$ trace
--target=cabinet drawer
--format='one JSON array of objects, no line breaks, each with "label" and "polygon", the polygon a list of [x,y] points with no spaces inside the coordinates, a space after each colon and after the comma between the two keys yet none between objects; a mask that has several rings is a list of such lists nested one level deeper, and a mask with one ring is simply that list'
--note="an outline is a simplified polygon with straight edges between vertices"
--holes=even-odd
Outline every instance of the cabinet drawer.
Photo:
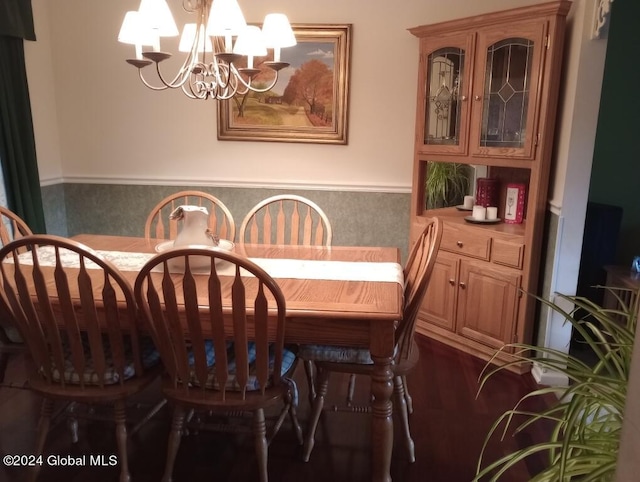
[{"label": "cabinet drawer", "polygon": [[490,256],[491,246],[491,236],[485,234],[480,230],[472,232],[460,229],[455,226],[447,226],[444,229],[440,249],[488,261]]},{"label": "cabinet drawer", "polygon": [[522,266],[524,254],[524,245],[520,243],[516,243],[493,238],[492,257],[492,262],[502,265],[522,269]]}]

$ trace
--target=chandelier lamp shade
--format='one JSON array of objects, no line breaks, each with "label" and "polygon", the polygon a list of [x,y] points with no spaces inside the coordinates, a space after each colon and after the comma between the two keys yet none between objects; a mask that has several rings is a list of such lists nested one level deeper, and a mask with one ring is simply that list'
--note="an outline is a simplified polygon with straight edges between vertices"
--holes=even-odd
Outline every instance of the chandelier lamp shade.
[{"label": "chandelier lamp shade", "polygon": [[[173,78],[167,78],[161,67],[162,62],[172,57],[171,53],[161,50],[161,37],[177,37],[179,33],[176,23],[166,0],[142,0],[138,10],[126,12],[118,37],[119,42],[135,45],[135,58],[125,59],[128,63],[138,68],[140,80],[151,90],[181,89],[189,98],[225,100],[251,91],[261,93],[271,90],[278,80],[278,72],[290,64],[281,60],[281,49],[296,45],[296,40],[286,15],[272,12],[265,17],[262,28],[247,24],[237,0],[182,0],[182,8],[194,17],[194,22],[184,24],[177,50],[185,54],[184,61]],[[150,83],[145,76],[146,67],[155,64],[156,80]],[[258,66],[254,66],[255,57],[268,57],[268,49],[273,49],[273,60],[264,61]]]}]

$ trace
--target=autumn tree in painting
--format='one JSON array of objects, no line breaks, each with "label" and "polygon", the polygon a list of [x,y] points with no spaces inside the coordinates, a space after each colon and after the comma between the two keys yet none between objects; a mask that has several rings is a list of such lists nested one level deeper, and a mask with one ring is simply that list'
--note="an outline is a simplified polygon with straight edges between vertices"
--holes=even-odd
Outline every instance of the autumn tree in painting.
[{"label": "autumn tree in painting", "polygon": [[[291,77],[281,97],[271,92],[261,93],[251,92],[233,97],[237,113],[236,122],[254,124],[280,124],[282,117],[295,115],[295,111],[283,110],[274,106],[285,104],[304,109],[308,124],[314,126],[323,126],[330,125],[333,121],[333,107],[334,85],[333,70],[323,62],[318,60],[310,60],[301,65]],[[252,80],[253,85],[264,88],[272,81],[274,73],[268,69],[262,69]],[[277,98],[277,102],[272,101]]]},{"label": "autumn tree in painting", "polygon": [[289,104],[301,104],[305,106],[305,110],[311,115],[315,115],[321,118],[331,118],[331,112],[329,112],[333,103],[333,71],[323,62],[319,60],[310,60],[299,67],[291,78],[283,94],[283,101]]}]

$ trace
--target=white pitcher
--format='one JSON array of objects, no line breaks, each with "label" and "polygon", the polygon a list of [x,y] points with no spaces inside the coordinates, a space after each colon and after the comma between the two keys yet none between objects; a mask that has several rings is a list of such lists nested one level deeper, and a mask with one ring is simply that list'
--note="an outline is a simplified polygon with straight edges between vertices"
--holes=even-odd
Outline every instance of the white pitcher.
[{"label": "white pitcher", "polygon": [[198,206],[188,205],[180,205],[170,215],[170,220],[182,220],[182,226],[178,233],[173,245],[176,247],[191,245],[210,246],[218,246],[219,240],[208,227],[208,218],[209,214],[207,208]]}]

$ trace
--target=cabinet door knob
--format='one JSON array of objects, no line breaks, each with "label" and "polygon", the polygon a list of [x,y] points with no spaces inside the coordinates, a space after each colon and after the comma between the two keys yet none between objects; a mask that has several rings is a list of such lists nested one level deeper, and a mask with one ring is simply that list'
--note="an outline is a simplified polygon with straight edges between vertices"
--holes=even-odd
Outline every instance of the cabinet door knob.
[{"label": "cabinet door knob", "polygon": [[449,283],[451,286],[455,286],[455,279],[451,278],[450,280],[449,278]]},{"label": "cabinet door knob", "polygon": [[476,101],[480,101],[481,100],[481,96],[479,95],[475,95],[474,98]]},{"label": "cabinet door knob", "polygon": [[467,96],[465,95],[463,95],[459,98],[463,101],[466,101],[467,100]]},{"label": "cabinet door knob", "polygon": [[462,248],[463,246],[463,242],[461,241],[457,241],[457,243],[456,243],[458,247]]},{"label": "cabinet door knob", "polygon": [[461,289],[465,289],[466,288],[466,284],[464,282],[460,282],[459,285],[459,286]]}]

